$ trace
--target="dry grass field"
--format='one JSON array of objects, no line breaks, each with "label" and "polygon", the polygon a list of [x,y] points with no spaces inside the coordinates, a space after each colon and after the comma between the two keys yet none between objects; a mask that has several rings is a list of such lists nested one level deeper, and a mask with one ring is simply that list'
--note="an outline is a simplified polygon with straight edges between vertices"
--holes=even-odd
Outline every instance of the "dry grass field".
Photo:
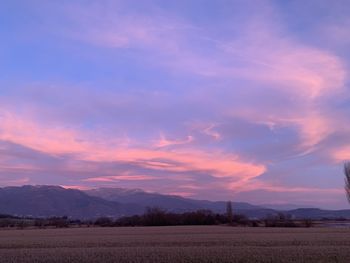
[{"label": "dry grass field", "polygon": [[154,263],[161,262],[169,263],[174,262],[350,262],[350,229],[314,228],[305,229],[251,228],[239,228],[219,226],[182,226],[178,227],[91,228],[19,230],[0,230],[0,262],[150,262]]}]

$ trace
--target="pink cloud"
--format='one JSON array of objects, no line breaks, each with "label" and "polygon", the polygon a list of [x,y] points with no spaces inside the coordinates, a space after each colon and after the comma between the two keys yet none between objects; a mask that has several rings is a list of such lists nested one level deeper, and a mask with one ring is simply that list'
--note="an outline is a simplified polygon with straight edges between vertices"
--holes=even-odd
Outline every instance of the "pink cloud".
[{"label": "pink cloud", "polygon": [[194,137],[189,135],[187,138],[182,140],[180,139],[171,140],[166,138],[162,132],[160,135],[160,140],[155,143],[155,147],[164,147],[178,145],[188,144],[192,142],[194,139]]},{"label": "pink cloud", "polygon": [[[225,153],[219,150],[206,151],[189,147],[180,149],[176,148],[168,149],[165,148],[141,146],[148,144],[144,142],[138,146],[127,146],[123,143],[119,144],[107,139],[104,141],[97,141],[92,138],[82,130],[70,128],[54,127],[30,119],[30,116],[20,117],[12,113],[6,112],[2,114],[2,121],[0,124],[0,139],[8,141],[28,147],[51,155],[74,154],[75,159],[96,162],[123,162],[132,164],[136,164],[141,167],[162,171],[179,172],[191,172],[193,171],[207,173],[218,178],[231,178],[237,180],[248,180],[256,177],[267,171],[263,164],[256,164],[242,160],[237,154]],[[145,180],[147,177],[139,177],[135,175],[124,175],[120,176],[115,176],[101,177],[100,180]],[[65,168],[73,170],[83,171],[88,168],[71,162],[67,164]],[[98,180],[98,178],[89,180]]]},{"label": "pink cloud", "polygon": [[282,193],[302,193],[317,194],[344,195],[344,189],[340,188],[328,188],[306,187],[295,187],[279,185],[261,181],[255,180],[243,184],[231,183],[228,188],[237,193],[253,191],[260,190],[271,192]]},{"label": "pink cloud", "polygon": [[6,172],[11,171],[25,172],[30,171],[40,171],[41,169],[42,168],[33,165],[25,164],[6,164],[6,161],[3,161],[4,164],[0,164],[0,171]]},{"label": "pink cloud", "polygon": [[102,47],[115,48],[141,48],[152,49],[157,48],[169,52],[178,52],[180,48],[178,44],[178,39],[182,37],[180,32],[183,30],[193,29],[194,27],[182,22],[180,19],[174,19],[171,14],[165,14],[156,12],[151,16],[147,16],[143,14],[131,14],[125,11],[120,3],[113,2],[105,3],[97,3],[80,5],[72,3],[56,6],[59,11],[60,15],[73,22],[69,28],[58,25],[58,33],[70,38],[85,42]]},{"label": "pink cloud", "polygon": [[214,139],[218,141],[222,139],[222,138],[221,134],[217,131],[214,129],[219,126],[219,124],[213,123],[195,122],[193,122],[188,124],[190,130],[195,132],[199,132]]},{"label": "pink cloud", "polygon": [[233,109],[231,114],[259,123],[265,123],[269,128],[288,127],[294,127],[299,133],[302,141],[300,148],[305,150],[311,150],[324,139],[335,131],[334,119],[330,116],[329,112],[325,113],[323,105],[327,100],[341,96],[345,90],[346,70],[344,63],[340,58],[326,51],[305,45],[285,36],[283,32],[273,31],[274,25],[267,21],[258,21],[260,30],[265,34],[254,34],[252,30],[246,34],[246,38],[241,38],[230,43],[223,43],[222,47],[227,54],[231,54],[233,59],[241,59],[243,65],[239,68],[224,69],[223,74],[231,72],[232,76],[248,79],[263,84],[265,89],[274,89],[285,94],[293,102],[288,110],[284,108],[280,109],[273,108],[271,112],[263,107],[247,105],[247,109]]},{"label": "pink cloud", "polygon": [[[243,113],[247,110],[233,108],[231,114],[259,123],[265,123],[276,128],[288,126],[293,127],[300,135],[302,141],[300,147],[301,152],[312,152],[319,143],[334,131],[333,119],[324,114],[321,104],[327,99],[341,94],[344,90],[346,78],[346,69],[342,60],[328,51],[306,45],[288,36],[278,18],[272,5],[261,6],[261,11],[249,16],[249,21],[244,21],[239,25],[239,29],[242,33],[239,38],[234,38],[223,40],[212,38],[207,30],[198,27],[183,19],[157,12],[153,17],[138,15],[137,17],[123,14],[121,7],[117,4],[109,3],[110,7],[100,4],[81,6],[70,6],[64,9],[64,13],[75,21],[76,27],[72,27],[69,34],[89,43],[98,44],[105,47],[123,48],[130,47],[146,50],[153,56],[157,56],[157,63],[162,67],[166,66],[173,70],[192,73],[212,78],[229,80],[236,79],[241,79],[259,83],[264,85],[264,89],[277,90],[292,98],[294,102],[288,113],[283,109],[274,109],[273,114],[256,105],[248,105],[249,110],[254,109],[248,117]],[[212,46],[212,50],[204,53],[197,53],[196,45],[191,42],[193,33],[204,42]],[[169,140],[162,136],[158,143],[159,147],[185,143],[191,141],[190,137],[185,140]],[[218,140],[221,136],[211,127],[207,127],[202,132]],[[210,98],[214,89],[208,89],[204,99]]]},{"label": "pink cloud", "polygon": [[174,192],[170,192],[166,194],[172,195],[185,197],[189,197],[193,196],[193,193],[191,192],[180,192],[176,191]]},{"label": "pink cloud", "polygon": [[152,180],[157,178],[157,177],[146,175],[120,175],[116,176],[104,176],[88,178],[83,180],[83,181],[90,182],[112,182],[124,180],[127,181],[139,181]]},{"label": "pink cloud", "polygon": [[349,161],[350,159],[350,146],[345,146],[340,148],[339,148],[333,151],[332,154],[333,160],[335,160],[337,162],[342,162]]},{"label": "pink cloud", "polygon": [[[187,21],[172,17],[166,19],[161,15],[157,15],[151,18],[142,16],[134,17],[109,12],[102,4],[98,6],[79,8],[73,12],[77,24],[85,30],[72,32],[85,41],[108,47],[122,48],[131,47],[147,50],[158,57],[159,66],[164,66],[184,72],[189,72],[208,77],[222,79],[242,79],[264,84],[264,89],[278,90],[294,100],[293,106],[289,111],[274,109],[273,115],[258,105],[253,108],[251,104],[247,106],[252,111],[249,116],[244,113],[245,109],[232,109],[232,114],[257,123],[265,123],[276,128],[288,126],[293,128],[300,134],[301,142],[300,148],[301,152],[312,152],[318,144],[335,131],[332,118],[327,116],[319,105],[329,98],[340,95],[344,90],[346,78],[346,69],[341,59],[328,51],[302,44],[295,39],[288,37],[277,21],[272,7],[265,7],[261,12],[266,12],[266,16],[258,15],[251,17],[249,22],[244,22],[239,28],[244,33],[240,38],[230,39],[224,41],[211,38],[208,32],[202,28],[198,28]],[[209,53],[199,54],[195,49],[188,36],[194,31],[200,36],[202,41],[209,43],[213,46],[213,51]],[[161,147],[192,142],[192,137],[182,140],[170,140],[162,136],[156,144]],[[214,127],[209,126],[203,129],[203,133],[216,139],[220,139],[220,134],[213,130]],[[214,90],[210,89],[205,96],[209,99]],[[99,13],[105,14],[102,18]]]},{"label": "pink cloud", "polygon": [[78,185],[59,185],[62,187],[68,189],[72,189],[83,190],[81,191],[92,189],[89,187]]},{"label": "pink cloud", "polygon": [[[260,175],[265,172],[266,168],[262,165],[258,165],[247,162],[241,161],[237,155],[228,154],[217,151],[208,152],[199,150],[189,149],[167,151],[140,149],[121,149],[117,156],[118,160],[129,161],[129,162],[138,161],[142,166],[171,171],[199,171],[208,172],[217,177],[247,178],[253,178]],[[164,161],[158,161],[154,162],[153,160],[166,160]]]},{"label": "pink cloud", "polygon": [[35,121],[31,120],[29,116],[21,117],[9,111],[2,110],[0,113],[0,140],[9,141],[24,145],[33,149],[54,154],[79,152],[84,150],[86,146],[82,142],[78,142],[79,137],[74,130],[69,129],[65,129],[61,127],[53,127],[37,124]]},{"label": "pink cloud", "polygon": [[336,22],[337,23],[331,23],[323,24],[319,29],[317,33],[318,37],[321,36],[321,41],[326,39],[328,43],[332,43],[331,44],[336,46],[340,46],[344,45],[345,46],[349,45],[350,41],[350,34],[347,28],[349,28],[350,24],[350,20],[347,15],[346,18]]},{"label": "pink cloud", "polygon": [[22,178],[15,179],[3,178],[5,179],[0,178],[0,184],[3,185],[19,186],[30,183],[30,178],[28,177],[24,177]]}]

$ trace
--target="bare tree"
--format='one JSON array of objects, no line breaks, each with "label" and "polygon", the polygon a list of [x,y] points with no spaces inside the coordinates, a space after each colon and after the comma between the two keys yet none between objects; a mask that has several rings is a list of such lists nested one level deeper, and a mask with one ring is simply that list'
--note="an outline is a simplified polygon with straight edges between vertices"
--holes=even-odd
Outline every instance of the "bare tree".
[{"label": "bare tree", "polygon": [[345,188],[346,194],[349,202],[350,204],[350,162],[346,162],[344,165],[345,182]]}]

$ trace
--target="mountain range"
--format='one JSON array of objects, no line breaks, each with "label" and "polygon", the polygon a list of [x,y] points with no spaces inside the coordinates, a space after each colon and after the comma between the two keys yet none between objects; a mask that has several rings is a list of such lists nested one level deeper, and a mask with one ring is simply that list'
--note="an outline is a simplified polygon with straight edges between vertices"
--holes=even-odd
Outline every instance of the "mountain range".
[{"label": "mountain range", "polygon": [[[67,189],[59,186],[36,186],[26,185],[18,187],[8,187],[0,188],[0,214],[8,214],[20,216],[45,217],[54,216],[68,216],[72,218],[84,219],[101,217],[102,216],[117,217],[141,214],[145,211],[147,207],[157,207],[170,212],[174,212],[178,213],[203,209],[211,210],[216,213],[225,213],[227,201],[221,201],[196,200],[179,196],[145,192],[139,189],[109,188],[100,188],[88,190]],[[324,210],[316,208],[299,208],[282,212],[289,214],[295,218],[310,218],[314,219],[327,218],[350,218],[350,210]],[[274,209],[242,202],[232,202],[234,213],[243,214],[251,218],[262,218],[268,215],[277,215],[282,209]]]}]

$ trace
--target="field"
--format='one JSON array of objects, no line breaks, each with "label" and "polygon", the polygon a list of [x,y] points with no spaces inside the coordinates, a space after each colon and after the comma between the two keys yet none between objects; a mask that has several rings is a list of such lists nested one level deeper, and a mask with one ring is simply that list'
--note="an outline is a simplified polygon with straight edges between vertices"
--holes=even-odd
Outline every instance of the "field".
[{"label": "field", "polygon": [[0,262],[155,262],[284,262],[350,262],[350,229],[326,228],[285,228],[281,229],[275,228],[239,228],[220,226],[183,226],[179,227],[141,227],[119,228],[86,228],[62,229],[0,230]]}]

